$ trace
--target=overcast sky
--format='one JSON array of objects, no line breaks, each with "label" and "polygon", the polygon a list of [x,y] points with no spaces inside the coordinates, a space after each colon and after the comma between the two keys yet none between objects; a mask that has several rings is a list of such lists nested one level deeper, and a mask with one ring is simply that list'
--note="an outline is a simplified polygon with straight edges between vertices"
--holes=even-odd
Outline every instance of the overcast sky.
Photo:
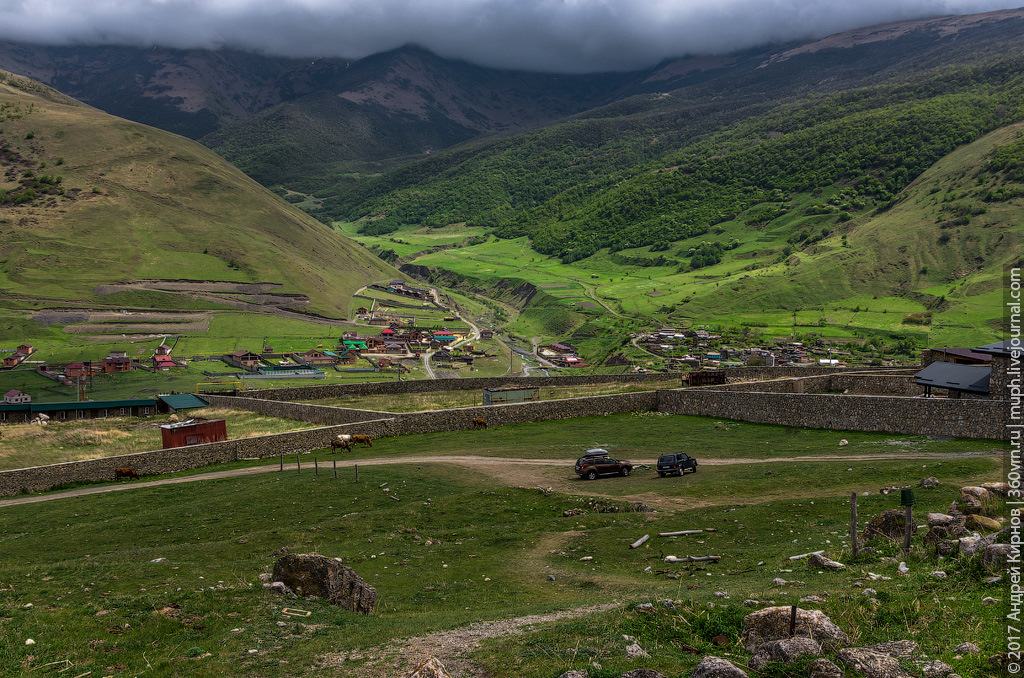
[{"label": "overcast sky", "polygon": [[357,58],[414,42],[447,58],[459,58],[486,66],[562,72],[582,72],[642,68],[676,55],[721,53],[763,44],[818,37],[858,27],[904,19],[979,12],[1015,7],[1018,3],[987,0],[127,0],[0,0],[0,39],[57,44],[118,44],[188,48],[231,47],[289,56]]}]

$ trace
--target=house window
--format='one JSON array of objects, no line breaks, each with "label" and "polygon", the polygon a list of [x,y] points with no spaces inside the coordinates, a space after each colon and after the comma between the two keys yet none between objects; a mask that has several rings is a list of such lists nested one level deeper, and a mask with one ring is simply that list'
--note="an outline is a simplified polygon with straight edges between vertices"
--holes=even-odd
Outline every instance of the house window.
[{"label": "house window", "polygon": [[127,413],[127,408],[122,407],[121,409],[120,407],[120,414],[121,416],[125,416]]},{"label": "house window", "polygon": [[186,435],[186,445],[193,445],[199,443],[199,437],[196,435]]},{"label": "house window", "polygon": [[7,419],[7,413],[5,412],[0,412],[0,421],[6,421]]},{"label": "house window", "polygon": [[150,408],[148,407],[144,407],[142,410],[142,414],[145,415],[149,415],[150,413]]},{"label": "house window", "polygon": [[103,409],[102,412],[102,417],[105,418],[109,417],[109,409]]},{"label": "house window", "polygon": [[67,415],[66,411],[61,410],[59,413],[59,419],[63,421],[64,420],[66,420],[66,415]]},{"label": "house window", "polygon": [[82,410],[78,410],[77,413],[77,419],[81,419],[85,418],[85,412]]}]

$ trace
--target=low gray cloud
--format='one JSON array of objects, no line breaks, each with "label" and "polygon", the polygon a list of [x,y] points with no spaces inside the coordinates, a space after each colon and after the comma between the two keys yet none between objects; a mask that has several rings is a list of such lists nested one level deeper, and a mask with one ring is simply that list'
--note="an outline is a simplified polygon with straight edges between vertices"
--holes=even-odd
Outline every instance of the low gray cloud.
[{"label": "low gray cloud", "polygon": [[229,47],[287,56],[358,58],[414,42],[443,56],[495,67],[566,72],[639,69],[671,56],[716,54],[764,44],[819,37],[872,24],[949,14],[965,14],[1013,7],[1012,3],[977,0],[673,0],[335,0],[11,0],[0,0],[0,39],[53,44],[109,44],[187,48]]}]

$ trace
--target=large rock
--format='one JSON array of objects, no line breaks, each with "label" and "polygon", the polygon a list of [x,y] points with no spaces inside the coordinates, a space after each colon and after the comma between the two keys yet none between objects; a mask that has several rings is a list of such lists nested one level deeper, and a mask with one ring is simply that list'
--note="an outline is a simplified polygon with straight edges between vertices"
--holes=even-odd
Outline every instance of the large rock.
[{"label": "large rock", "polygon": [[983,532],[990,532],[1000,530],[1002,526],[997,520],[980,514],[973,514],[966,517],[965,525],[968,529],[977,530]]},{"label": "large rock", "polygon": [[695,668],[690,677],[691,678],[749,678],[748,674],[743,671],[728,661],[714,656],[706,656]]},{"label": "large rock", "polygon": [[[789,630],[791,611],[791,607],[777,606],[763,609],[745,616],[741,638],[748,652],[753,654],[762,644],[775,640],[790,638]],[[849,637],[830,620],[823,612],[815,610],[808,611],[798,608],[794,635],[812,638],[828,649],[848,645],[850,641]]]},{"label": "large rock", "polygon": [[923,664],[922,663],[921,668],[926,678],[945,678],[954,673],[954,669],[950,666],[939,660],[934,660]]},{"label": "large rock", "polygon": [[813,661],[808,668],[808,678],[845,678],[844,672],[835,664],[830,660],[826,658],[820,658]]},{"label": "large rock", "polygon": [[316,554],[288,554],[276,561],[273,572],[273,580],[282,582],[298,595],[304,597],[315,596],[323,598],[348,610],[365,614],[371,614],[375,607],[377,595],[376,590],[359,577],[353,569],[342,564],[341,560]]},{"label": "large rock", "polygon": [[819,642],[811,638],[798,636],[769,642],[762,644],[748,662],[748,667],[756,671],[760,671],[768,664],[773,662],[790,663],[804,655],[820,655],[822,648]]},{"label": "large rock", "polygon": [[993,494],[1003,497],[1008,497],[1011,489],[1010,485],[1005,482],[987,482],[981,484],[980,487]]},{"label": "large rock", "polygon": [[[862,540],[869,541],[881,536],[897,541],[904,539],[905,519],[905,510],[891,509],[882,512],[871,519],[861,535]],[[912,525],[912,534],[916,534],[918,526]]]},{"label": "large rock", "polygon": [[950,507],[950,512],[957,512],[965,514],[972,514],[981,512],[983,509],[982,501],[977,497],[967,493],[961,495],[960,499],[953,502]]},{"label": "large rock", "polygon": [[[416,668],[413,672],[407,674],[405,678],[451,678],[440,661],[433,657],[429,657],[420,661]],[[582,678],[586,678],[586,674],[582,673]]]},{"label": "large rock", "polygon": [[863,647],[862,649],[868,650],[891,656],[897,658],[910,658],[918,654],[919,648],[919,644],[913,641],[905,640],[891,641]]},{"label": "large rock", "polygon": [[837,655],[839,659],[847,668],[857,672],[865,678],[914,678],[909,674],[903,671],[897,658],[865,648],[847,648],[839,651]]},{"label": "large rock", "polygon": [[937,487],[940,483],[938,479],[934,477],[929,477],[921,480],[920,483],[920,487],[925,488],[932,488]]},{"label": "large rock", "polygon": [[966,556],[972,556],[982,551],[993,542],[989,539],[975,534],[971,536],[960,538],[958,548],[960,554]]},{"label": "large rock", "polygon": [[988,501],[991,497],[991,493],[985,488],[978,486],[966,486],[961,488],[961,494],[973,496],[982,501]]},{"label": "large rock", "polygon": [[1009,544],[989,544],[984,549],[983,562],[988,569],[994,571],[1002,571],[1012,553],[1012,546]]}]

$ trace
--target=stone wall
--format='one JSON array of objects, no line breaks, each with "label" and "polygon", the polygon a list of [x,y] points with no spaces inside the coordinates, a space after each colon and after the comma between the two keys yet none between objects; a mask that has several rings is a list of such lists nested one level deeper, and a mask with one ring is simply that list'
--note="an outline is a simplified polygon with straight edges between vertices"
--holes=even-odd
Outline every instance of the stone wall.
[{"label": "stone wall", "polygon": [[226,396],[209,394],[202,396],[213,406],[255,412],[265,415],[284,418],[327,426],[354,423],[393,417],[392,413],[300,403],[235,396]]},{"label": "stone wall", "polygon": [[668,413],[717,417],[754,422],[823,429],[889,432],[903,434],[938,435],[978,438],[1007,439],[1006,419],[1007,401],[959,400],[866,396],[724,391],[709,388],[659,391],[658,410]]},{"label": "stone wall", "polygon": [[912,375],[894,374],[862,374],[842,372],[828,375],[784,378],[765,381],[728,383],[725,385],[700,387],[705,390],[719,390],[741,392],[808,393],[842,393],[860,395],[896,396],[911,397],[923,395],[924,389],[915,383]]}]

